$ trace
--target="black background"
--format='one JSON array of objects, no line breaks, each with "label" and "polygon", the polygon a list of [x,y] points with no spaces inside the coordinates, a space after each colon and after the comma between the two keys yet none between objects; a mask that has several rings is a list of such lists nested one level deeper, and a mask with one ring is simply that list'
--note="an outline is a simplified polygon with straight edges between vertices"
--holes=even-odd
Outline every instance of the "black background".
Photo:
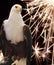
[{"label": "black background", "polygon": [[1,27],[2,22],[6,19],[8,18],[11,7],[15,4],[21,4],[23,8],[24,6],[25,8],[25,3],[24,3],[19,0],[0,0],[0,25]]}]

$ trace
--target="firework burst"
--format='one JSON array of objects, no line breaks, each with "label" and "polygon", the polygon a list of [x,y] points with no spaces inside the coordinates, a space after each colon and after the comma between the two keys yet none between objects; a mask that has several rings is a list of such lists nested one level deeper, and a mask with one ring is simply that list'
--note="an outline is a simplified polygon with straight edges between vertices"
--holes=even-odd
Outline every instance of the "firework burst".
[{"label": "firework burst", "polygon": [[[52,60],[52,65],[54,64],[54,41],[53,40],[54,40],[53,34],[54,34],[54,0],[34,0],[34,1],[27,3],[27,9],[26,10],[27,10],[27,14],[24,15],[23,18],[26,16],[30,15],[31,17],[25,20],[26,23],[28,20],[30,20],[29,24],[30,23],[29,27],[30,27],[30,30],[31,30],[31,35],[32,35],[32,37],[35,43],[34,43],[34,46],[32,46],[32,49],[33,49],[33,54],[32,55],[33,58],[35,56],[36,59],[38,59],[40,61],[40,58],[42,58],[44,60],[46,59],[46,60],[50,60],[51,61]],[[44,44],[44,46],[42,47],[41,48],[39,46],[42,46],[39,43],[41,43],[41,42],[39,42],[40,37],[44,39],[42,43],[42,45]],[[50,54],[52,54],[52,59],[49,57]],[[42,30],[40,34],[38,32],[40,32],[40,28],[42,28]],[[53,48],[52,50],[51,48]],[[33,23],[32,22],[33,22]],[[32,24],[31,23],[32,23]],[[33,30],[32,30],[33,29]],[[38,34],[39,34],[39,35]],[[36,41],[36,42],[35,41]]]}]

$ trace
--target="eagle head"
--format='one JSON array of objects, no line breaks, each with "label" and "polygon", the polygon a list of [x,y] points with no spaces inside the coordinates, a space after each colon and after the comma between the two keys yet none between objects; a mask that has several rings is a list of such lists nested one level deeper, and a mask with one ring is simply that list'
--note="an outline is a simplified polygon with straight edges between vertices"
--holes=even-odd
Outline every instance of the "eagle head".
[{"label": "eagle head", "polygon": [[16,4],[12,6],[11,11],[14,12],[21,12],[22,10],[22,6],[18,4]]}]

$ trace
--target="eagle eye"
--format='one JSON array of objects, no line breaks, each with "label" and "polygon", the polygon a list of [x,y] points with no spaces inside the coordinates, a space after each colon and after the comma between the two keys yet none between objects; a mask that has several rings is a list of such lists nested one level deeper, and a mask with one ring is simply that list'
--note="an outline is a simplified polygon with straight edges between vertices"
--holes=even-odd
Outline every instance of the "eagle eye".
[{"label": "eagle eye", "polygon": [[15,8],[18,8],[16,5]]}]

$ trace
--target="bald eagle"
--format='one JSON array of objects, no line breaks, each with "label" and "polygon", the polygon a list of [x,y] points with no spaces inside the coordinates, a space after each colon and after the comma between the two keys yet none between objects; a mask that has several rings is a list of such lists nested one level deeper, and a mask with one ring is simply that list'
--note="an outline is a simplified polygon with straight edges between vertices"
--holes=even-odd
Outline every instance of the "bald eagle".
[{"label": "bald eagle", "polygon": [[[18,64],[16,65],[30,65],[31,54],[32,42],[32,38],[31,33],[28,26],[25,24],[22,18],[21,12],[22,10],[22,6],[18,4],[17,4],[13,5],[13,7],[11,9],[10,14],[8,18],[9,19],[4,20],[4,21],[0,30],[0,49],[2,49],[4,57],[4,58],[7,57],[5,60],[5,61],[11,59],[13,61],[18,60]],[[12,64],[7,64],[10,65]]]}]

